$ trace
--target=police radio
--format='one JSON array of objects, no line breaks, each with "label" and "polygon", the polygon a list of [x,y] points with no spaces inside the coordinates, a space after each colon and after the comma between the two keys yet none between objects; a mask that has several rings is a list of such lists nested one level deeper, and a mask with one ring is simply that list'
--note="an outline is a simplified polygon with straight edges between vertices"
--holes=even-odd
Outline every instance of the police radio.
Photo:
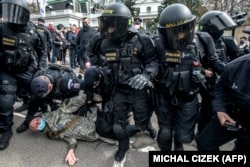
[{"label": "police radio", "polygon": [[206,80],[205,76],[201,73],[201,69],[200,64],[198,61],[194,61],[193,64],[193,70],[192,75],[193,73],[193,78],[194,82],[199,84],[206,90],[207,90],[206,81]]}]

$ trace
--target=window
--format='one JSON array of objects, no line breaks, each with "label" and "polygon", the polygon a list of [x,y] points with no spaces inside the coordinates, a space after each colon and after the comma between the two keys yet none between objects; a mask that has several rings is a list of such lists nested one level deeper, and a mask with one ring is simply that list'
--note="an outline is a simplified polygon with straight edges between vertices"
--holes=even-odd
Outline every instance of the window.
[{"label": "window", "polygon": [[151,11],[151,7],[149,5],[146,9],[147,13],[150,13]]}]

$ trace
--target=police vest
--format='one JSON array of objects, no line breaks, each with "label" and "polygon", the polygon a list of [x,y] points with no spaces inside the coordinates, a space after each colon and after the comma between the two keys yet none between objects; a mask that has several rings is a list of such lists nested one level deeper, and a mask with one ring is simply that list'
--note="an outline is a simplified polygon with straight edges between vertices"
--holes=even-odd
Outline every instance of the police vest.
[{"label": "police vest", "polygon": [[2,51],[0,55],[0,64],[2,68],[12,71],[21,71],[26,70],[32,59],[32,40],[31,42],[32,35],[27,33],[13,33],[11,34],[4,34],[3,36],[1,46],[2,44]]},{"label": "police vest", "polygon": [[103,69],[105,81],[107,81],[106,84],[114,84],[122,86],[125,88],[132,89],[130,88],[132,87],[128,86],[129,80],[129,79],[137,74],[141,74],[144,68],[140,58],[143,46],[143,45],[140,41],[141,45],[135,46],[135,42],[137,41],[138,37],[139,36],[136,36],[122,46],[118,45],[114,45],[114,43],[108,40],[103,40],[101,45],[100,48],[105,48],[105,50],[101,50],[101,53],[104,53],[104,56],[106,60],[106,64]]},{"label": "police vest", "polygon": [[167,90],[168,95],[172,95],[175,93],[179,93],[183,92],[187,95],[192,94],[190,93],[197,89],[196,85],[193,83],[193,79],[194,71],[196,71],[195,63],[199,62],[193,45],[188,46],[185,50],[181,51],[172,51],[166,50],[164,45],[163,44],[161,45],[157,45],[159,46],[161,51],[160,54],[160,59],[161,73],[158,77],[159,82],[160,86],[164,88],[164,90]]},{"label": "police vest", "polygon": [[225,44],[222,39],[218,39],[220,40],[217,40],[215,44],[216,50],[216,52],[219,58],[222,62],[227,63],[231,60],[230,59],[226,54],[227,50],[227,48]]}]

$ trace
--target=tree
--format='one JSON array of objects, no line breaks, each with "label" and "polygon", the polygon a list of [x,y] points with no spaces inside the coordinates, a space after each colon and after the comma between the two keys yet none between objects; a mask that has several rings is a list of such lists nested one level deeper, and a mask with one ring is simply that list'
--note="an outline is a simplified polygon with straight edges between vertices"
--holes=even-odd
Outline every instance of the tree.
[{"label": "tree", "polygon": [[122,1],[124,5],[128,7],[131,12],[132,16],[133,17],[137,17],[138,15],[138,13],[136,12],[138,12],[134,5],[136,4],[135,0],[124,0]]},{"label": "tree", "polygon": [[193,14],[199,17],[200,16],[206,12],[207,12],[206,8],[202,7],[205,5],[205,0],[163,0],[163,1],[159,7],[158,8],[158,14],[156,18],[153,19],[155,20],[151,23],[150,24],[150,28],[155,30],[156,28],[157,22],[158,24],[160,14],[164,8],[165,8],[169,5],[176,3],[181,3],[185,5],[189,8],[192,13]]},{"label": "tree", "polygon": [[29,8],[31,13],[39,13],[40,11],[39,12],[40,7],[39,0],[27,0]]},{"label": "tree", "polygon": [[249,13],[250,5],[250,0],[209,0],[206,2],[206,6],[207,6],[209,10],[218,10],[226,12],[230,15],[232,16],[237,14],[238,13],[245,12]]},{"label": "tree", "polygon": [[208,6],[209,10],[218,10],[226,12],[232,14],[236,12],[241,12],[243,11],[248,12],[249,10],[250,4],[250,0],[207,0],[206,5]]},{"label": "tree", "polygon": [[201,7],[205,5],[205,0],[164,0],[161,4],[161,5],[163,8],[163,10],[166,6],[176,3],[181,3],[187,6],[194,15],[199,16],[199,11]]}]

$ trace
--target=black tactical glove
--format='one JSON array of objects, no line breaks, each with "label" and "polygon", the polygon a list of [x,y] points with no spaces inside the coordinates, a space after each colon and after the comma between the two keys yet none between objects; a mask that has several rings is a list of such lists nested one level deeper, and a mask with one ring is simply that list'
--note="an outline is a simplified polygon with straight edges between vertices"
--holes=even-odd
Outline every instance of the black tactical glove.
[{"label": "black tactical glove", "polygon": [[104,106],[104,112],[112,112],[114,107],[113,101],[111,100],[107,102],[106,102]]},{"label": "black tactical glove", "polygon": [[132,88],[141,90],[141,89],[145,88],[146,85],[147,87],[149,80],[149,76],[148,76],[144,74],[138,74],[136,75],[130,79],[130,80],[129,84]]},{"label": "black tactical glove", "polygon": [[87,117],[87,113],[89,112],[92,113],[92,112],[89,107],[90,106],[85,105],[83,106],[78,110],[78,114],[81,116]]}]

